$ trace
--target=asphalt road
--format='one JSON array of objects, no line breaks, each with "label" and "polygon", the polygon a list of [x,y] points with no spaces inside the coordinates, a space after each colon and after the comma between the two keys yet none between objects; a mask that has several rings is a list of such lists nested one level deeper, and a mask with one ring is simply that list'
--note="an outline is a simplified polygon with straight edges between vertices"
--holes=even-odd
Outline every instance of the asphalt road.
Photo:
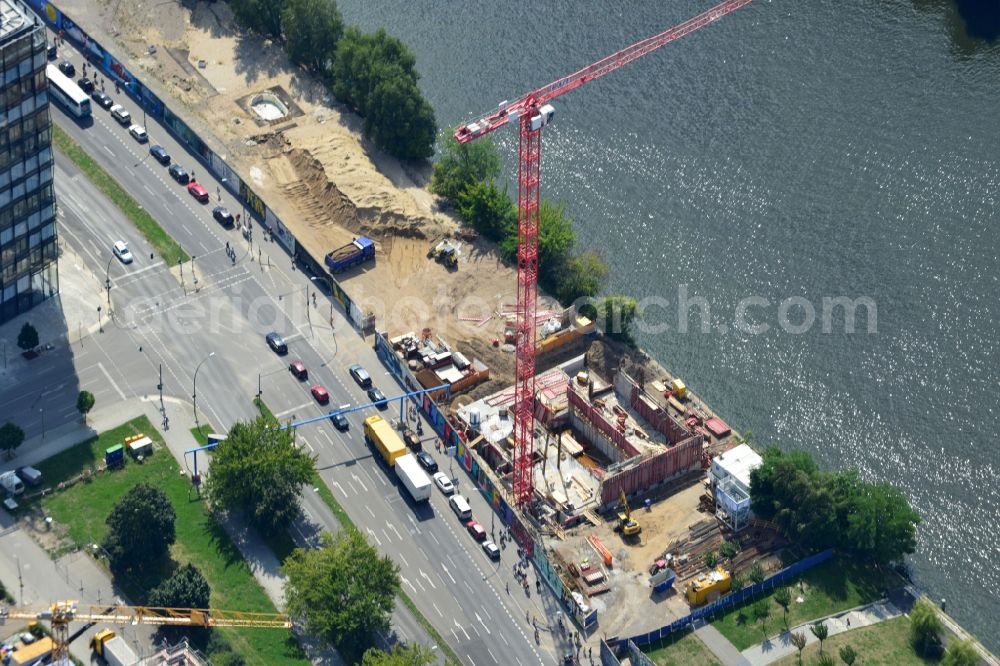
[{"label": "asphalt road", "polygon": [[[264,400],[281,419],[301,419],[326,413],[308,393],[313,382],[326,386],[333,406],[366,403],[368,398],[346,373],[350,363],[362,362],[388,397],[404,392],[384,369],[371,348],[338,312],[329,328],[329,304],[323,297],[315,309],[306,304],[311,285],[276,244],[266,242],[229,260],[224,244],[248,248],[238,231],[221,228],[210,216],[219,184],[161,128],[149,122],[150,144],[161,144],[212,193],[212,204],[199,204],[148,155],[148,145],[141,145],[95,104],[93,123],[83,128],[53,104],[52,118],[109,171],[192,256],[196,266],[166,267],[119,212],[102,201],[70,162],[57,158],[56,186],[62,235],[100,276],[109,268],[114,322],[70,350],[54,350],[32,364],[32,374],[0,392],[0,408],[15,415],[32,436],[45,424],[50,428],[78,417],[72,407],[80,387],[93,391],[102,405],[117,398],[155,394],[158,370],[162,364],[165,394],[189,400],[195,394],[194,377],[197,367],[197,405],[201,420],[224,432],[237,420],[253,417],[252,399],[261,385]],[[505,590],[516,558],[515,548],[507,547],[499,564],[490,561],[447,506],[446,499],[436,490],[429,503],[414,507],[393,474],[374,459],[361,434],[366,410],[349,415],[350,431],[342,434],[324,420],[297,430],[303,445],[316,455],[321,476],[371,542],[399,563],[405,589],[427,618],[468,664],[555,663],[558,650],[545,630],[536,649],[526,612],[545,624],[557,605],[546,593],[540,600],[533,587],[528,599],[516,584]],[[454,470],[476,516],[490,530],[490,509],[464,473]],[[314,493],[304,494],[306,516],[333,530],[336,522]],[[262,339],[268,330],[281,331],[289,345],[289,357],[274,356]],[[111,257],[111,245],[118,239],[127,241],[137,259],[127,267]],[[311,374],[308,382],[299,382],[286,370],[289,359],[302,359]],[[426,444],[445,472],[451,467],[446,457],[435,454],[432,440]],[[133,101],[108,91],[136,115]],[[82,59],[75,53],[68,58],[81,70]],[[398,417],[398,405],[390,408],[386,418]],[[223,191],[221,203],[234,204]]]}]

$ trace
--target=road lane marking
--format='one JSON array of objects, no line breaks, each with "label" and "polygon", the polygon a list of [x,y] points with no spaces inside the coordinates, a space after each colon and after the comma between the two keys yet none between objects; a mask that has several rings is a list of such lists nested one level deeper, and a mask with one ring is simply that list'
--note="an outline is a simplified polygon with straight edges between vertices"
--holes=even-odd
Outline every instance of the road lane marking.
[{"label": "road lane marking", "polygon": [[429,585],[431,585],[432,589],[437,589],[436,585],[433,582],[428,574],[421,569],[420,568],[419,572],[422,577],[427,581]]},{"label": "road lane marking", "polygon": [[490,655],[493,659],[495,663],[499,663],[499,662],[496,657],[493,653],[491,649],[488,647],[487,646],[487,650]]},{"label": "road lane marking", "polygon": [[479,612],[474,612],[477,621],[481,624],[486,631],[488,635],[491,635],[491,632],[481,617],[478,613]]},{"label": "road lane marking", "polygon": [[[366,494],[368,493],[368,489],[358,476],[357,474],[352,471],[351,474],[352,478],[359,483],[363,489],[363,490]],[[364,471],[363,468],[362,471]]]},{"label": "road lane marking", "polygon": [[305,446],[313,453],[315,453],[315,450],[311,443],[308,442],[308,440],[303,439],[304,443],[305,441]]},{"label": "road lane marking", "polygon": [[415,532],[418,534],[422,533],[415,520],[410,514],[407,514],[407,517],[411,523]]},{"label": "road lane marking", "polygon": [[388,528],[392,530],[396,535],[396,536],[399,540],[403,540],[399,532],[394,525],[389,522],[390,521],[386,520],[386,524]]},{"label": "road lane marking", "polygon": [[382,543],[378,538],[374,531],[369,527],[370,528],[366,528],[370,536],[377,542],[380,547],[382,546]]},{"label": "road lane marking", "polygon": [[458,583],[457,582],[450,573],[448,569],[442,564],[442,568],[454,585],[455,584]]},{"label": "road lane marking", "polygon": [[465,636],[467,641],[472,639],[464,627],[458,623],[457,619],[452,618],[456,628],[462,631]]},{"label": "road lane marking", "polygon": [[106,145],[101,146],[113,157],[115,157],[115,153]]},{"label": "road lane marking", "polygon": [[432,602],[432,605],[437,613],[438,613],[439,617],[444,618],[443,614],[440,610],[436,605],[436,603]]},{"label": "road lane marking", "polygon": [[414,586],[407,578],[401,576],[401,580],[412,589],[413,593],[416,594],[417,590]]},{"label": "road lane marking", "polygon": [[104,366],[103,363],[99,362],[98,366],[110,384],[115,390],[118,394],[121,400],[124,401],[126,400],[126,396],[117,384],[112,378],[110,374]]},{"label": "road lane marking", "polygon": [[440,546],[441,544],[437,537],[436,536],[433,532],[429,532],[430,535],[436,543]]},{"label": "road lane marking", "polygon": [[384,528],[382,530],[387,542],[391,542],[391,538]]},{"label": "road lane marking", "polygon": [[366,504],[365,507],[373,518],[375,518],[375,515],[370,506]]},{"label": "road lane marking", "polygon": [[300,405],[283,411],[275,414],[275,418],[279,420],[285,416],[306,408],[313,404],[313,402],[308,402]]},{"label": "road lane marking", "polygon": [[403,562],[405,567],[409,568],[409,565],[402,553],[399,553],[398,555]]},{"label": "road lane marking", "polygon": [[340,483],[336,481],[331,481],[331,485],[335,486],[341,493],[346,498],[348,497],[347,493],[344,490]]}]

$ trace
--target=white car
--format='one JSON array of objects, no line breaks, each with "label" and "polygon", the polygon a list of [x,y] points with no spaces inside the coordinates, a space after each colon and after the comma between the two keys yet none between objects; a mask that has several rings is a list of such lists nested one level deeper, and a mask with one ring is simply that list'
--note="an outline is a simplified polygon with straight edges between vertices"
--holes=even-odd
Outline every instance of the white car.
[{"label": "white car", "polygon": [[450,495],[454,493],[455,491],[454,485],[447,475],[442,472],[438,472],[433,475],[433,480],[443,494]]},{"label": "white car", "polygon": [[115,241],[113,248],[113,252],[116,257],[119,258],[122,263],[129,264],[133,262],[133,257],[127,245],[124,241]]},{"label": "white car", "polygon": [[148,136],[145,128],[136,124],[134,124],[129,127],[129,132],[133,137],[136,140],[140,143],[144,143],[148,141]]},{"label": "white car", "polygon": [[492,540],[487,540],[482,543],[482,549],[491,560],[498,561],[501,557],[501,552],[498,546]]},{"label": "white car", "polygon": [[109,111],[113,118],[121,125],[129,125],[131,121],[131,117],[129,112],[123,106],[116,104],[111,107]]}]

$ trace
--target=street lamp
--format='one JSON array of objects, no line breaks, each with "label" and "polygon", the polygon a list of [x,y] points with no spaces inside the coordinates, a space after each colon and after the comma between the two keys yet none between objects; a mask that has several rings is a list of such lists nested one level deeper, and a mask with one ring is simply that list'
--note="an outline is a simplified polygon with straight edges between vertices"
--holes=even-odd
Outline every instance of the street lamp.
[{"label": "street lamp", "polygon": [[113,255],[112,258],[110,258],[106,268],[106,280],[107,300],[109,313],[111,309],[110,294],[111,283],[110,285],[110,265],[114,259]]},{"label": "street lamp", "polygon": [[193,391],[192,396],[196,428],[200,427],[198,416],[196,398],[197,394],[196,389],[197,376],[201,366],[210,358],[214,356],[216,352],[211,352],[197,365],[193,379]]},{"label": "street lamp", "polygon": [[332,332],[333,330],[333,316],[334,312],[333,295],[334,290],[333,281],[330,276],[315,276],[310,278],[312,282],[313,281],[324,279],[328,281],[330,286],[330,309],[329,322]]},{"label": "street lamp", "polygon": [[97,310],[99,325],[99,332],[103,334],[103,324],[101,316],[102,307],[99,305],[97,306]]}]

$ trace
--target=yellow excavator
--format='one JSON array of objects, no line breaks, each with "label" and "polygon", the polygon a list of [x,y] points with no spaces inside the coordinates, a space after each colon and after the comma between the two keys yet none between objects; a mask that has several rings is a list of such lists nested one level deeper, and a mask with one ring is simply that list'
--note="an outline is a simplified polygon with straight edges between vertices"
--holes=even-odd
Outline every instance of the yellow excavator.
[{"label": "yellow excavator", "polygon": [[622,510],[618,514],[618,522],[616,530],[620,532],[623,538],[630,538],[637,537],[641,532],[641,527],[638,522],[632,519],[630,509],[625,495],[622,490],[619,495],[619,500]]}]

